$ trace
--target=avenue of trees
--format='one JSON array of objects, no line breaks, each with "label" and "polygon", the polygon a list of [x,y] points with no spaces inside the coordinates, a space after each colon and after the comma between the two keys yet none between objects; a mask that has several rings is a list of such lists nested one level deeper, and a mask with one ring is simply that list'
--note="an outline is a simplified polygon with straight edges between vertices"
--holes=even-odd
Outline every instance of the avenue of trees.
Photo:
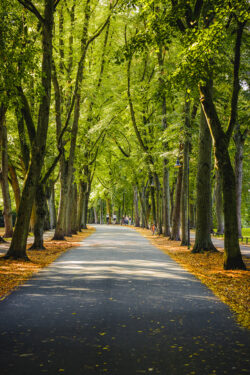
[{"label": "avenue of trees", "polygon": [[43,231],[55,227],[54,240],[61,240],[85,228],[88,222],[104,223],[108,214],[110,223],[114,213],[119,224],[123,216],[131,216],[135,226],[149,227],[154,222],[159,233],[186,246],[189,242],[188,227],[194,228],[196,236],[192,252],[217,251],[210,238],[213,230],[224,235],[224,269],[245,269],[239,246],[242,227],[249,226],[249,173],[247,155],[249,151],[248,126],[249,90],[249,5],[247,0],[228,1],[184,0],[42,0],[0,0],[0,129],[2,208],[5,228],[4,237],[11,237],[11,244],[5,258],[27,259],[26,246],[29,231],[34,233],[33,249],[43,249]]}]

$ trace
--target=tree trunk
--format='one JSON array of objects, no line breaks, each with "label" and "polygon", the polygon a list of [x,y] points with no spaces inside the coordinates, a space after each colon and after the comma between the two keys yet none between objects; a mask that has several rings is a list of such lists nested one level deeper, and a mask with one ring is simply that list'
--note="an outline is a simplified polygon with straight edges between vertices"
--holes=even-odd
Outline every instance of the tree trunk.
[{"label": "tree trunk", "polygon": [[175,189],[177,181],[176,172],[174,174],[174,179],[172,183],[172,187],[170,191],[170,202],[171,206],[170,215],[170,221],[172,227],[173,225],[173,220],[174,204],[174,197]]},{"label": "tree trunk", "polygon": [[5,118],[6,108],[1,104],[0,111],[0,138],[1,144],[2,164],[1,183],[3,198],[4,209],[3,211],[5,230],[4,237],[8,238],[13,236],[13,232],[12,216],[11,203],[8,179],[8,168],[7,137],[7,130],[5,122]]},{"label": "tree trunk", "polygon": [[155,188],[152,184],[153,182],[152,177],[153,176],[149,175],[150,187],[151,206],[151,210],[152,214],[153,223],[157,226],[158,223],[157,222],[156,212],[155,197]]},{"label": "tree trunk", "polygon": [[9,172],[11,180],[12,189],[14,193],[16,208],[16,212],[18,212],[19,207],[20,203],[21,195],[19,184],[17,176],[16,171],[13,165],[9,164]]},{"label": "tree trunk", "polygon": [[34,242],[30,248],[30,250],[41,250],[45,249],[43,242],[44,225],[46,214],[46,200],[45,189],[43,185],[44,184],[38,184],[36,191],[35,200],[35,208],[36,216],[35,214],[34,235]]},{"label": "tree trunk", "polygon": [[[103,202],[101,198],[100,201],[100,224],[103,224]],[[120,223],[120,208],[119,206],[118,215],[118,223]]]},{"label": "tree trunk", "polygon": [[168,160],[164,159],[163,176],[163,224],[164,230],[163,234],[165,237],[170,236],[170,198],[169,179],[169,171],[167,165],[167,161]]},{"label": "tree trunk", "polygon": [[35,138],[32,147],[30,164],[26,176],[16,223],[10,247],[5,257],[10,258],[28,260],[26,252],[26,247],[30,217],[35,196],[37,186],[40,176],[45,154],[50,106],[51,82],[52,52],[52,36],[53,26],[54,4],[54,0],[45,0],[44,18],[44,23],[42,26],[42,43],[43,53],[41,77],[43,90],[42,91],[43,93],[39,107],[38,122]]},{"label": "tree trunk", "polygon": [[66,220],[67,198],[68,189],[67,182],[67,163],[64,158],[63,156],[60,161],[60,183],[61,181],[60,190],[60,197],[59,204],[58,213],[55,231],[54,235],[53,240],[57,240],[61,241],[66,239],[64,237],[66,228],[65,229]]},{"label": "tree trunk", "polygon": [[137,187],[134,187],[134,206],[135,222],[135,227],[139,227],[140,225],[139,209],[138,206],[138,192]]},{"label": "tree trunk", "polygon": [[242,237],[241,218],[241,205],[242,189],[243,167],[243,156],[244,144],[247,137],[247,130],[244,131],[246,132],[241,133],[239,124],[238,123],[233,137],[236,149],[235,156],[235,166],[236,188],[236,203],[237,215],[238,229],[238,233],[239,237]]},{"label": "tree trunk", "polygon": [[160,188],[160,184],[158,176],[155,172],[154,175],[154,181],[156,196],[156,209],[157,227],[157,232],[160,236],[162,233],[162,218],[161,213],[162,215],[161,208],[161,199]]},{"label": "tree trunk", "polygon": [[107,207],[107,214],[109,215],[108,224],[111,224],[111,203],[110,198],[108,198],[106,199]]},{"label": "tree trunk", "polygon": [[77,194],[77,186],[75,182],[72,187],[72,205],[70,214],[71,216],[71,233],[73,234],[77,234],[78,225],[77,224],[77,203],[78,199]]},{"label": "tree trunk", "polygon": [[189,245],[188,242],[188,209],[189,209],[188,205],[189,183],[189,141],[185,141],[184,146],[184,151],[183,149],[184,157],[182,182],[181,195],[181,231],[182,235],[181,240],[181,246],[185,246]]},{"label": "tree trunk", "polygon": [[48,199],[49,217],[50,229],[54,229],[56,224],[56,214],[55,201],[55,197],[54,184],[52,184],[50,188],[50,193]]},{"label": "tree trunk", "polygon": [[224,210],[225,227],[224,244],[224,269],[246,269],[245,265],[243,262],[240,250],[238,236],[238,228],[236,204],[236,190],[235,175],[232,167],[228,150],[229,140],[229,133],[225,133],[222,128],[213,102],[210,90],[211,90],[209,83],[205,86],[200,86],[201,102],[210,130],[215,142],[215,155],[218,162],[219,172],[221,173],[223,181],[223,194],[224,202],[223,206]]},{"label": "tree trunk", "polygon": [[196,253],[206,251],[216,251],[211,239],[211,169],[211,162],[212,140],[209,129],[207,125],[203,110],[201,112],[200,124],[199,147],[198,163],[197,180],[196,186],[197,192],[196,228],[195,243],[191,252]]},{"label": "tree trunk", "polygon": [[217,168],[215,174],[216,178],[215,185],[215,189],[214,193],[215,199],[216,219],[217,223],[217,234],[224,234],[224,222],[223,203],[222,184],[222,178],[220,173],[218,169]]},{"label": "tree trunk", "polygon": [[68,237],[72,237],[72,227],[71,214],[73,202],[73,187],[72,180],[68,186],[67,197],[66,213],[65,218],[65,235]]},{"label": "tree trunk", "polygon": [[182,235],[181,240],[181,246],[189,246],[189,210],[189,159],[190,139],[189,141],[190,133],[189,135],[190,129],[190,101],[187,101],[185,96],[185,106],[184,110],[185,120],[184,135],[185,137],[183,151],[183,174],[182,179],[181,202],[181,231]]},{"label": "tree trunk", "polygon": [[173,220],[172,229],[171,233],[170,240],[174,240],[179,241],[180,239],[180,215],[181,195],[182,179],[183,171],[183,167],[182,165],[179,169],[177,178],[175,196],[175,200],[173,212]]}]

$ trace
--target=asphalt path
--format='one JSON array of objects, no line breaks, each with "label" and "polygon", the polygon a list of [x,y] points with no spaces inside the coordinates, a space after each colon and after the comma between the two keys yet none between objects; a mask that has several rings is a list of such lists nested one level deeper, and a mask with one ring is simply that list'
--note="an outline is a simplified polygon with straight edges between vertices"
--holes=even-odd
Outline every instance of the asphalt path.
[{"label": "asphalt path", "polygon": [[11,375],[63,374],[74,375],[90,375],[94,374],[125,375],[148,374],[175,375],[194,374],[198,375],[249,374],[249,332],[237,325],[232,314],[226,305],[221,302],[201,283],[134,230],[127,227],[98,225],[94,234],[86,239],[80,247],[71,249],[0,303],[0,373]]}]

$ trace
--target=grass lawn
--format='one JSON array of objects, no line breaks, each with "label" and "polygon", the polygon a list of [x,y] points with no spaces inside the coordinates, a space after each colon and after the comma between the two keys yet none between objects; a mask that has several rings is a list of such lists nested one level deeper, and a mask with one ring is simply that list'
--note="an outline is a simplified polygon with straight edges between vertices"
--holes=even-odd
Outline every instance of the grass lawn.
[{"label": "grass lawn", "polygon": [[[2,300],[20,285],[24,283],[27,280],[31,278],[33,274],[37,273],[41,268],[45,267],[51,263],[63,253],[70,248],[79,246],[79,243],[85,238],[92,234],[96,229],[92,227],[88,227],[88,229],[81,232],[71,237],[66,237],[66,241],[57,241],[45,240],[44,244],[47,249],[39,251],[35,250],[27,251],[28,256],[31,262],[16,261],[10,260],[3,260],[3,254],[0,258],[0,300]],[[32,244],[28,244],[27,247],[28,248]]]},{"label": "grass lawn", "polygon": [[247,267],[247,271],[243,271],[239,270],[235,271],[227,271],[223,270],[223,252],[213,253],[193,254],[186,247],[180,246],[180,242],[176,241],[171,241],[162,236],[155,235],[153,236],[151,231],[147,229],[135,228],[138,231],[144,236],[148,238],[152,243],[176,261],[184,268],[193,274],[199,279],[208,287],[225,303],[229,305],[229,306],[235,314],[237,321],[243,326],[250,329],[250,258],[243,257],[245,263]]}]

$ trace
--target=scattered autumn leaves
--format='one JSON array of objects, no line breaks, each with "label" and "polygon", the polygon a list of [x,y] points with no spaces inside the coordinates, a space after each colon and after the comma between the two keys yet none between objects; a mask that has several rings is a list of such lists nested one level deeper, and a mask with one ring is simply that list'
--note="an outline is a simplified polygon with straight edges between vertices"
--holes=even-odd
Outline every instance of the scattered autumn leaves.
[{"label": "scattered autumn leaves", "polygon": [[[16,261],[10,260],[4,260],[2,255],[0,258],[0,300],[2,300],[14,290],[17,287],[22,284],[27,280],[40,269],[50,264],[63,253],[70,248],[79,246],[79,242],[90,235],[95,231],[95,228],[89,227],[88,229],[81,232],[71,237],[66,237],[66,241],[59,241],[45,240],[45,250],[37,251],[38,250],[27,251],[28,256],[31,262]],[[29,248],[31,244],[27,244],[27,248]]]},{"label": "scattered autumn leaves", "polygon": [[245,263],[247,267],[247,271],[242,271],[238,270],[232,271],[227,271],[223,270],[223,252],[214,253],[193,254],[186,247],[180,246],[180,242],[174,241],[170,241],[165,237],[156,235],[152,235],[151,231],[146,229],[136,228],[142,235],[146,237],[155,245],[193,274],[198,278],[216,294],[223,302],[227,303],[236,314],[237,321],[243,326],[250,329],[250,258],[243,257]]}]

